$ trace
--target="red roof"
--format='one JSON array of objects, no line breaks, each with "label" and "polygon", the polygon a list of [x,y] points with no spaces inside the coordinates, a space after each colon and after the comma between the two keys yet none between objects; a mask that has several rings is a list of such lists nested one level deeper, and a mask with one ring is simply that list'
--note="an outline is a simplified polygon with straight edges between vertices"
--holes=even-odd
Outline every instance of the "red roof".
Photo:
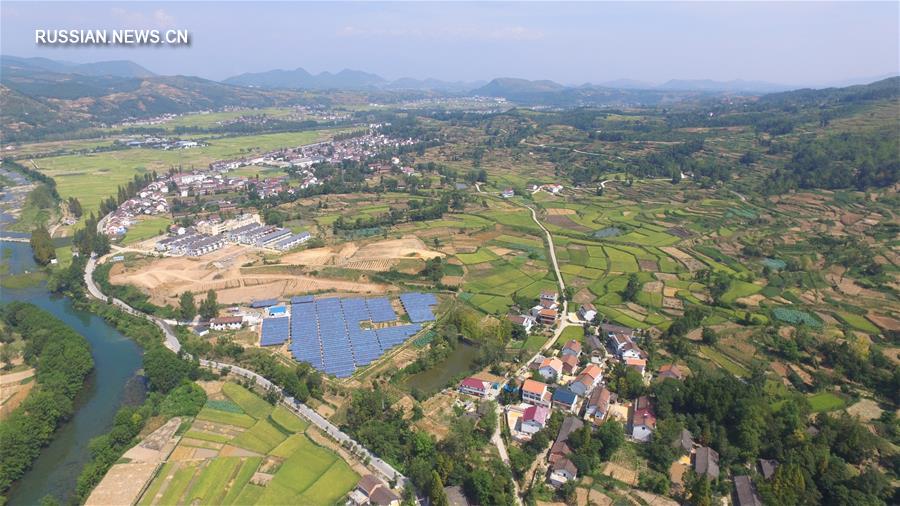
[{"label": "red roof", "polygon": [[470,377],[465,379],[461,382],[461,386],[464,387],[475,390],[484,391],[486,390],[485,383],[482,381],[472,377]]}]

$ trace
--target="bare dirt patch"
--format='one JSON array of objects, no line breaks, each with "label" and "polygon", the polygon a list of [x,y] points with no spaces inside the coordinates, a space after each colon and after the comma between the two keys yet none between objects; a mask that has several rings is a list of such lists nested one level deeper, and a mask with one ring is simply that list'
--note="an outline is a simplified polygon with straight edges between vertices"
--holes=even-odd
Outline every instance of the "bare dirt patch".
[{"label": "bare dirt patch", "polygon": [[642,271],[653,272],[659,271],[658,270],[657,262],[652,260],[644,259],[640,259],[642,260],[638,260],[638,263]]},{"label": "bare dirt patch", "polygon": [[635,485],[637,482],[637,472],[633,470],[612,462],[608,462],[604,466],[601,473],[630,485]]},{"label": "bare dirt patch", "polygon": [[577,213],[574,209],[560,208],[547,208],[546,212],[548,216],[559,216],[572,215]]},{"label": "bare dirt patch", "polygon": [[202,294],[209,290],[216,290],[220,303],[228,304],[247,302],[254,299],[276,297],[316,291],[339,291],[357,293],[382,293],[388,288],[381,284],[308,275],[301,272],[273,272],[245,273],[240,266],[256,260],[255,254],[248,254],[242,247],[230,246],[211,255],[195,258],[177,258],[173,257],[146,261],[129,268],[116,266],[110,274],[110,281],[115,284],[134,286],[150,296],[150,301],[158,305],[177,304],[177,298],[184,290]]},{"label": "bare dirt patch", "polygon": [[882,415],[883,411],[874,400],[864,398],[859,401],[848,408],[847,411],[851,416],[855,416],[864,422],[869,422],[878,418]]},{"label": "bare dirt patch", "polygon": [[582,232],[589,232],[591,229],[574,221],[565,215],[551,215],[546,218],[546,221],[554,225],[567,229]]}]

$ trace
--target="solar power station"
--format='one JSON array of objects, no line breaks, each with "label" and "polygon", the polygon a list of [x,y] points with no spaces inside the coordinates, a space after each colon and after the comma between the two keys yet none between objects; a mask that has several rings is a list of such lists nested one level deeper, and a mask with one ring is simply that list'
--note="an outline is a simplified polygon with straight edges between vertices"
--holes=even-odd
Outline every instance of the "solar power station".
[{"label": "solar power station", "polygon": [[290,351],[295,360],[306,362],[322,372],[343,378],[351,376],[357,368],[367,366],[393,347],[401,344],[421,329],[421,323],[435,319],[430,306],[436,305],[437,301],[433,294],[408,293],[401,295],[401,301],[412,323],[376,329],[361,327],[362,321],[377,324],[397,321],[398,317],[387,298],[327,298],[317,299],[310,296],[292,298],[290,317],[267,318],[263,320],[260,344],[264,346],[279,345],[291,338]]},{"label": "solar power station", "polygon": [[267,318],[262,321],[261,338],[260,342],[262,346],[266,346],[279,345],[285,343],[289,337],[289,322],[287,317],[278,317],[274,318]]},{"label": "solar power station", "polygon": [[434,294],[426,293],[411,292],[400,295],[401,302],[409,317],[411,322],[419,323],[436,319],[430,307],[438,304]]}]

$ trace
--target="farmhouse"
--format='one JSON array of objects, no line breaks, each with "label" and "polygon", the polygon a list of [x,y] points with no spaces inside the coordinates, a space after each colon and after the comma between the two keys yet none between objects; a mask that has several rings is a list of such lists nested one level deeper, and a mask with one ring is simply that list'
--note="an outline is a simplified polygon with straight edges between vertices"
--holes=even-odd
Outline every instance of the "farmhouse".
[{"label": "farmhouse", "polygon": [[579,366],[579,362],[577,357],[573,355],[563,355],[561,359],[562,365],[562,370],[563,374],[568,375],[573,375]]},{"label": "farmhouse", "polygon": [[530,379],[526,379],[523,384],[521,391],[523,401],[529,404],[548,407],[550,405],[550,400],[548,390],[548,386],[544,383]]},{"label": "farmhouse", "polygon": [[734,500],[733,504],[736,506],[762,506],[762,502],[750,477],[746,475],[738,475],[733,478],[734,484]]},{"label": "farmhouse", "polygon": [[536,322],[535,318],[529,315],[509,315],[508,318],[513,324],[517,324],[523,326],[527,334],[531,334],[530,333],[533,327]]},{"label": "farmhouse", "polygon": [[632,438],[639,442],[648,442],[651,436],[656,427],[656,417],[649,398],[644,395],[635,400],[632,407],[631,424],[630,430]]},{"label": "farmhouse", "polygon": [[550,411],[546,406],[530,406],[525,410],[521,420],[521,426],[520,430],[528,434],[533,434],[545,427]]},{"label": "farmhouse", "polygon": [[566,456],[557,460],[555,463],[551,464],[551,473],[549,477],[550,484],[555,487],[559,487],[571,480],[574,480],[577,476],[577,468]]},{"label": "farmhouse", "polygon": [[588,395],[597,384],[601,381],[602,377],[601,368],[595,364],[589,364],[568,387],[578,395],[583,397]]},{"label": "farmhouse", "polygon": [[210,327],[214,330],[236,330],[241,328],[243,324],[243,316],[233,316],[231,317],[222,317],[212,318],[210,321]]},{"label": "farmhouse", "polygon": [[514,197],[515,193],[513,189],[509,188],[502,191],[501,196],[504,198],[510,198]]},{"label": "farmhouse", "polygon": [[669,378],[674,379],[680,381],[684,379],[684,376],[680,369],[674,364],[665,364],[660,367],[658,373],[658,378],[661,379]]},{"label": "farmhouse", "polygon": [[552,399],[552,403],[554,407],[561,409],[565,411],[574,412],[577,404],[578,398],[575,393],[571,391],[568,387],[563,387],[557,389],[553,394]]},{"label": "farmhouse", "polygon": [[596,308],[593,304],[588,303],[581,305],[578,311],[578,314],[581,319],[587,322],[593,321],[597,314]]},{"label": "farmhouse", "polygon": [[570,340],[565,344],[560,352],[561,356],[573,356],[577,359],[581,355],[582,349],[581,343],[575,340]]},{"label": "farmhouse", "polygon": [[642,375],[645,373],[647,362],[645,359],[639,358],[633,358],[629,357],[624,359],[626,367],[632,368],[638,372]]},{"label": "farmhouse", "polygon": [[704,476],[712,480],[718,479],[719,474],[719,465],[718,467],[719,456],[717,452],[711,448],[707,447],[699,447],[694,454],[694,471],[699,476]]},{"label": "farmhouse", "polygon": [[602,420],[606,418],[609,410],[610,403],[613,399],[614,394],[604,387],[596,389],[593,391],[586,404],[585,413],[586,417],[593,417],[598,420]]},{"label": "farmhouse", "polygon": [[553,357],[551,358],[545,358],[542,362],[538,370],[539,373],[544,379],[554,381],[561,375],[563,367],[562,361],[557,358]]},{"label": "farmhouse", "polygon": [[372,475],[366,475],[361,478],[356,487],[349,495],[350,502],[358,506],[372,505],[383,506],[399,506],[400,502],[400,497],[389,489],[384,482]]},{"label": "farmhouse", "polygon": [[551,325],[555,324],[558,314],[556,309],[552,309],[544,308],[540,306],[535,306],[532,311],[533,316],[542,324],[547,325]]},{"label": "farmhouse", "polygon": [[470,376],[462,381],[459,386],[459,391],[462,393],[479,397],[485,397],[488,391],[488,386],[485,382]]}]

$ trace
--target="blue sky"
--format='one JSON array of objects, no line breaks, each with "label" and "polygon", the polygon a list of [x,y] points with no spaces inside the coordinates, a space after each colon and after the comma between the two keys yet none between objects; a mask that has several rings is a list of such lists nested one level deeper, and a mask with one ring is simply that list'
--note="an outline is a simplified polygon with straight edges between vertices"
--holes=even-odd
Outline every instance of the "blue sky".
[{"label": "blue sky", "polygon": [[[82,62],[128,58],[158,73],[195,75],[218,79],[245,72],[302,67],[312,72],[350,68],[376,73],[387,78],[432,77],[447,80],[477,80],[503,76],[555,80],[569,85],[625,78],[654,82],[693,78],[761,80],[794,85],[818,85],[899,73],[900,61],[900,2],[792,3],[764,2],[618,3],[423,3],[65,2],[3,2],[0,11],[0,47],[3,53]],[[36,47],[34,29],[174,28],[191,30],[193,44],[189,47],[77,48]]]}]

